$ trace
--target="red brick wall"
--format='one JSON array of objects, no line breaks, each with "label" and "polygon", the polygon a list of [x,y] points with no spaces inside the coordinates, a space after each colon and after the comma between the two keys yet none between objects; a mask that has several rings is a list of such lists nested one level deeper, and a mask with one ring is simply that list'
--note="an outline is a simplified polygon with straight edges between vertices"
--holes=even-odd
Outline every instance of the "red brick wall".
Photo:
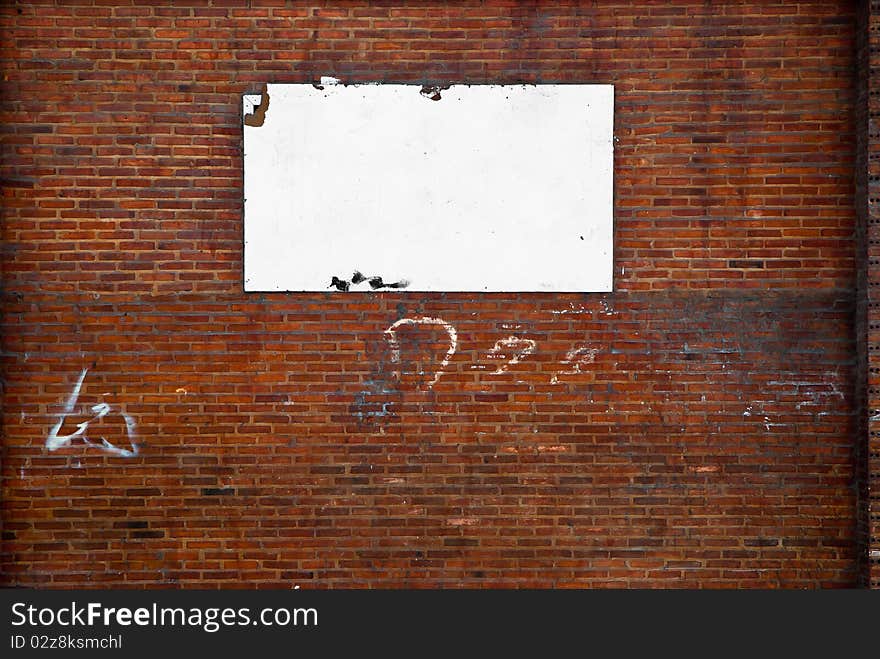
[{"label": "red brick wall", "polygon": [[[301,5],[255,2],[112,4],[99,1],[6,3],[2,9],[3,340],[2,584],[45,587],[376,586],[593,586],[832,587],[858,582],[855,203],[856,7],[852,2],[521,2]],[[608,83],[615,84],[615,292],[611,294],[242,294],[241,96],[269,82],[310,82],[323,74],[349,81]],[[447,333],[438,325],[403,326],[398,333],[402,363],[393,365],[385,329],[406,318],[441,318],[457,330],[457,350],[434,385],[430,382],[448,347]],[[49,451],[45,444],[85,369],[81,390],[59,435],[111,409],[71,446]],[[535,351],[498,376],[497,342],[512,337],[533,340]],[[100,442],[130,448],[126,419],[140,451],[135,457],[113,456]]]}]

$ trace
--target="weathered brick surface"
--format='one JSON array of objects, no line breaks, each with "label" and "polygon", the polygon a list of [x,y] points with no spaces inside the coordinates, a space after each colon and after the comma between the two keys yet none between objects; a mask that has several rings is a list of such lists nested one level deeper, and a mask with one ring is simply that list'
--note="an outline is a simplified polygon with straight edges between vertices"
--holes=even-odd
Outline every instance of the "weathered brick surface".
[{"label": "weathered brick surface", "polygon": [[[3,211],[3,584],[68,586],[654,586],[825,587],[854,585],[859,579],[856,308],[855,185],[857,81],[854,2],[348,3],[311,5],[231,2],[129,4],[79,1],[4,4],[2,65]],[[258,295],[242,293],[241,94],[259,91],[264,82],[310,82],[324,74],[350,81],[611,83],[615,85],[615,293],[578,295],[405,293]],[[91,406],[107,403],[112,411],[88,427],[90,441],[129,449],[127,418],[140,449],[136,457],[113,456],[97,445],[47,450],[45,443],[85,368],[80,394],[59,435],[96,416]],[[400,326],[398,363],[385,331],[401,318],[440,318],[456,329],[456,349],[439,375],[451,339],[438,323]],[[526,344],[534,351],[502,368]]]}]

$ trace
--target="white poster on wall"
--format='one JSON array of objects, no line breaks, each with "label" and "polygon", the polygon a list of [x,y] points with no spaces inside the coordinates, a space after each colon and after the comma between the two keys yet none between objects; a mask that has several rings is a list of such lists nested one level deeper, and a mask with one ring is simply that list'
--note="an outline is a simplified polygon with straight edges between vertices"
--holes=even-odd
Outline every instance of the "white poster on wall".
[{"label": "white poster on wall", "polygon": [[326,84],[269,84],[265,94],[244,97],[244,290],[249,291],[405,290],[420,291],[612,291],[613,222],[613,85],[456,85],[446,88],[393,84]]}]

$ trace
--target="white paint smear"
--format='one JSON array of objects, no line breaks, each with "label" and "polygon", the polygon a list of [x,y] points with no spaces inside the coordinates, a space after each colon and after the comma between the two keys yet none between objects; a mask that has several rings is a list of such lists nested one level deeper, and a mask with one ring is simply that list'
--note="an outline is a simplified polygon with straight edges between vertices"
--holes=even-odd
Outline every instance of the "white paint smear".
[{"label": "white paint smear", "polygon": [[71,393],[66,402],[59,420],[51,429],[45,443],[46,448],[51,451],[72,445],[72,440],[79,437],[85,445],[97,448],[104,452],[123,457],[135,457],[138,453],[138,447],[135,442],[136,432],[136,425],[134,419],[124,412],[120,411],[125,423],[127,435],[130,441],[130,449],[117,447],[101,436],[98,441],[90,439],[87,434],[88,427],[92,423],[98,421],[114,410],[108,403],[101,403],[91,406],[90,411],[94,416],[87,421],[77,424],[75,431],[67,435],[58,435],[67,417],[74,412],[88,369],[84,368],[77,380]]},{"label": "white paint smear", "polygon": [[562,362],[563,365],[570,366],[570,368],[560,371],[551,378],[551,384],[558,384],[558,375],[575,375],[581,373],[581,367],[594,362],[595,358],[598,353],[598,349],[584,346],[574,348],[568,351],[565,358]]},{"label": "white paint smear", "polygon": [[[244,287],[246,291],[327,291],[334,276],[344,282],[357,272],[380,277],[384,285],[407,281],[406,291],[612,291],[612,227],[613,85],[455,85],[447,89],[424,89],[418,85],[353,85],[269,84],[270,103],[262,126],[244,126]],[[248,95],[245,107],[255,107],[255,99]]]},{"label": "white paint smear", "polygon": [[46,448],[51,451],[59,448],[63,446],[69,445],[71,439],[84,433],[88,424],[86,423],[77,425],[77,430],[72,434],[64,436],[59,436],[58,433],[63,425],[67,416],[73,412],[86,376],[88,369],[84,368],[77,380],[72,391],[65,404],[63,412],[58,421],[52,428],[46,440]]},{"label": "white paint smear", "polygon": [[[490,359],[495,359],[507,357],[509,361],[498,366],[496,370],[489,375],[500,375],[506,372],[508,366],[518,364],[522,359],[535,352],[537,345],[536,341],[526,338],[522,338],[511,336],[507,338],[498,340],[488,355]],[[513,353],[512,356],[508,353]]]}]

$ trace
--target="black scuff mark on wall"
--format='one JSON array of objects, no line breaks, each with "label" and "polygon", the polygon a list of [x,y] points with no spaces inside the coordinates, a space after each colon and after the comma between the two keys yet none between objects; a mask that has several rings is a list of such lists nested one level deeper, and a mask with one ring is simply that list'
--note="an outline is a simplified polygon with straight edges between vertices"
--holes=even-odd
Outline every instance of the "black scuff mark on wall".
[{"label": "black scuff mark on wall", "polygon": [[424,85],[421,87],[420,94],[424,97],[434,101],[438,101],[442,99],[441,91],[444,91],[450,88],[450,85]]},{"label": "black scuff mark on wall", "polygon": [[329,287],[334,287],[340,291],[348,291],[350,287],[350,282],[346,280],[341,280],[337,277],[333,276]]},{"label": "black scuff mark on wall", "polygon": [[352,275],[350,280],[342,279],[333,275],[330,285],[340,291],[348,291],[352,285],[358,285],[366,282],[372,290],[377,290],[385,288],[390,289],[400,289],[407,288],[411,283],[405,279],[395,282],[390,282],[386,283],[381,276],[365,276],[361,272],[356,270]]},{"label": "black scuff mark on wall", "polygon": [[371,288],[375,290],[382,288],[388,288],[395,289],[406,288],[409,284],[408,280],[403,280],[396,282],[388,283],[384,283],[382,277],[371,277],[368,281]]}]

